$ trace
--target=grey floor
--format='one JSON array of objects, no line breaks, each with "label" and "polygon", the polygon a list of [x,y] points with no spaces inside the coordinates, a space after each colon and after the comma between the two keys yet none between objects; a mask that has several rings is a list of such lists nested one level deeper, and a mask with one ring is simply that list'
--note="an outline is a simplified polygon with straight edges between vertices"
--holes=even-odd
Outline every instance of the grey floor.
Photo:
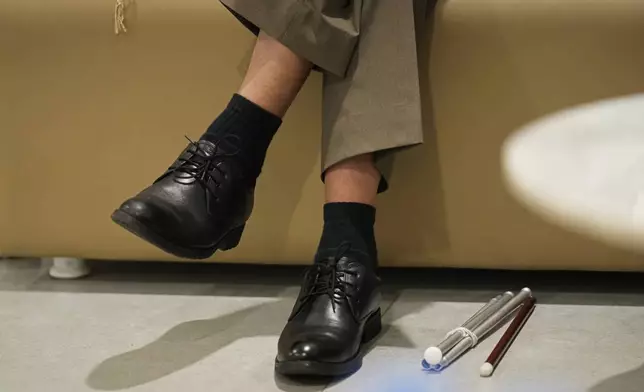
[{"label": "grey floor", "polygon": [[[46,276],[46,267],[33,260],[0,261],[0,392],[86,391],[189,392],[212,391],[349,391],[454,392],[459,391],[530,392],[627,392],[644,390],[644,285],[639,284],[644,276],[637,274],[545,273],[435,270],[385,270],[385,331],[368,350],[362,370],[350,377],[337,380],[289,380],[273,375],[273,363],[277,338],[296,295],[301,268],[133,263],[94,263],[94,276],[78,281],[53,281]],[[526,285],[532,286],[541,304],[492,379],[480,379],[478,369],[498,337],[498,332],[441,374],[428,374],[419,370],[419,360],[425,347],[437,340],[480,307],[492,294]]]}]

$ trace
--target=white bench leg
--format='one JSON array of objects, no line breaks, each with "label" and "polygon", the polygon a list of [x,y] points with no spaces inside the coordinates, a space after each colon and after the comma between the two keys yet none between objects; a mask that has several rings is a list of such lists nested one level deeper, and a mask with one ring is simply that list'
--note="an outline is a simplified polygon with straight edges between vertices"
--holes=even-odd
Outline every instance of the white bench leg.
[{"label": "white bench leg", "polygon": [[52,260],[52,264],[49,270],[49,274],[52,278],[61,279],[77,279],[86,276],[90,273],[89,267],[84,259],[61,257],[54,257]]}]

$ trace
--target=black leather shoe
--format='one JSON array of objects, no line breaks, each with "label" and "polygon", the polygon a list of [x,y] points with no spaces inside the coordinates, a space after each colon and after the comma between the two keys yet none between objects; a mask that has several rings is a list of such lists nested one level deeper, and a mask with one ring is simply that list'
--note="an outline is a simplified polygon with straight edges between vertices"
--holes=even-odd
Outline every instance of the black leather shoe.
[{"label": "black leather shoe", "polygon": [[209,258],[217,249],[226,250],[236,247],[239,242],[246,222],[252,212],[255,177],[247,174],[240,149],[240,139],[234,135],[228,135],[214,143],[203,140],[191,142],[169,169],[150,186],[134,197],[124,202],[112,215],[112,220],[132,233],[166,251],[180,257],[195,259]]},{"label": "black leather shoe", "polygon": [[367,255],[361,252],[352,252],[348,246],[342,245],[335,256],[319,259],[307,272],[304,283],[288,322],[279,339],[275,369],[277,373],[285,375],[320,376],[336,376],[345,375],[357,371],[362,365],[361,346],[378,335],[381,329],[380,294],[380,280],[373,269]]}]

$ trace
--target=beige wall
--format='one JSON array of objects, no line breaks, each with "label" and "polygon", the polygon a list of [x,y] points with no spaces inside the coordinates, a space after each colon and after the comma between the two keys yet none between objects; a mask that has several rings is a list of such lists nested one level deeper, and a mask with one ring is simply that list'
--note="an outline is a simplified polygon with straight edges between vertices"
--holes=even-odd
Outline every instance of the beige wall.
[{"label": "beige wall", "polygon": [[[183,134],[197,138],[238,86],[253,39],[215,0],[138,0],[128,15],[130,32],[116,37],[112,29],[113,1],[50,0],[3,0],[0,4],[0,171],[0,251],[8,255],[65,256],[117,259],[172,259],[113,225],[108,216],[118,204],[160,174],[184,145]],[[523,123],[575,104],[644,90],[644,2],[636,0],[618,2],[570,0],[532,2],[500,0],[451,0],[438,3],[429,72],[423,75],[423,86],[434,102],[425,109],[435,117],[427,125],[425,145],[398,155],[390,192],[383,196],[379,207],[378,232],[382,261],[390,265],[435,265],[522,268],[644,269],[643,259],[561,230],[528,213],[506,193],[500,176],[499,151],[504,138]],[[313,76],[289,114],[271,149],[259,186],[257,207],[238,250],[217,255],[215,260],[293,263],[306,263],[311,259],[321,226],[322,187],[319,181],[320,75]]]}]

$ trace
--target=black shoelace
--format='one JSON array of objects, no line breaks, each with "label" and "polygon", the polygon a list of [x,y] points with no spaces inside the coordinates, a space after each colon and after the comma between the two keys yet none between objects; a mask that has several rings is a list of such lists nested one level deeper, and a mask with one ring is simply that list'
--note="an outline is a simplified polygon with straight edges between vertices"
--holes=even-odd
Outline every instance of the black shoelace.
[{"label": "black shoelace", "polygon": [[334,313],[336,304],[352,296],[348,291],[356,285],[347,281],[347,276],[356,276],[356,272],[340,268],[337,264],[351,248],[351,244],[346,242],[339,246],[334,257],[324,260],[317,261],[311,268],[308,273],[314,275],[310,284],[310,289],[302,298],[302,305],[309,300],[322,295],[328,295],[331,300],[332,306]]},{"label": "black shoelace", "polygon": [[219,172],[223,178],[226,178],[226,173],[219,165],[222,157],[228,157],[237,155],[239,148],[231,153],[226,153],[221,151],[220,144],[225,141],[238,146],[241,140],[237,135],[227,134],[221,139],[214,143],[214,151],[210,156],[204,151],[198,143],[185,136],[194,150],[188,158],[179,158],[179,164],[171,171],[175,173],[175,181],[179,182],[179,179],[193,178],[201,184],[206,189],[210,191],[214,194],[214,191],[207,184],[211,179],[217,189],[221,184],[214,175],[214,171]]}]

